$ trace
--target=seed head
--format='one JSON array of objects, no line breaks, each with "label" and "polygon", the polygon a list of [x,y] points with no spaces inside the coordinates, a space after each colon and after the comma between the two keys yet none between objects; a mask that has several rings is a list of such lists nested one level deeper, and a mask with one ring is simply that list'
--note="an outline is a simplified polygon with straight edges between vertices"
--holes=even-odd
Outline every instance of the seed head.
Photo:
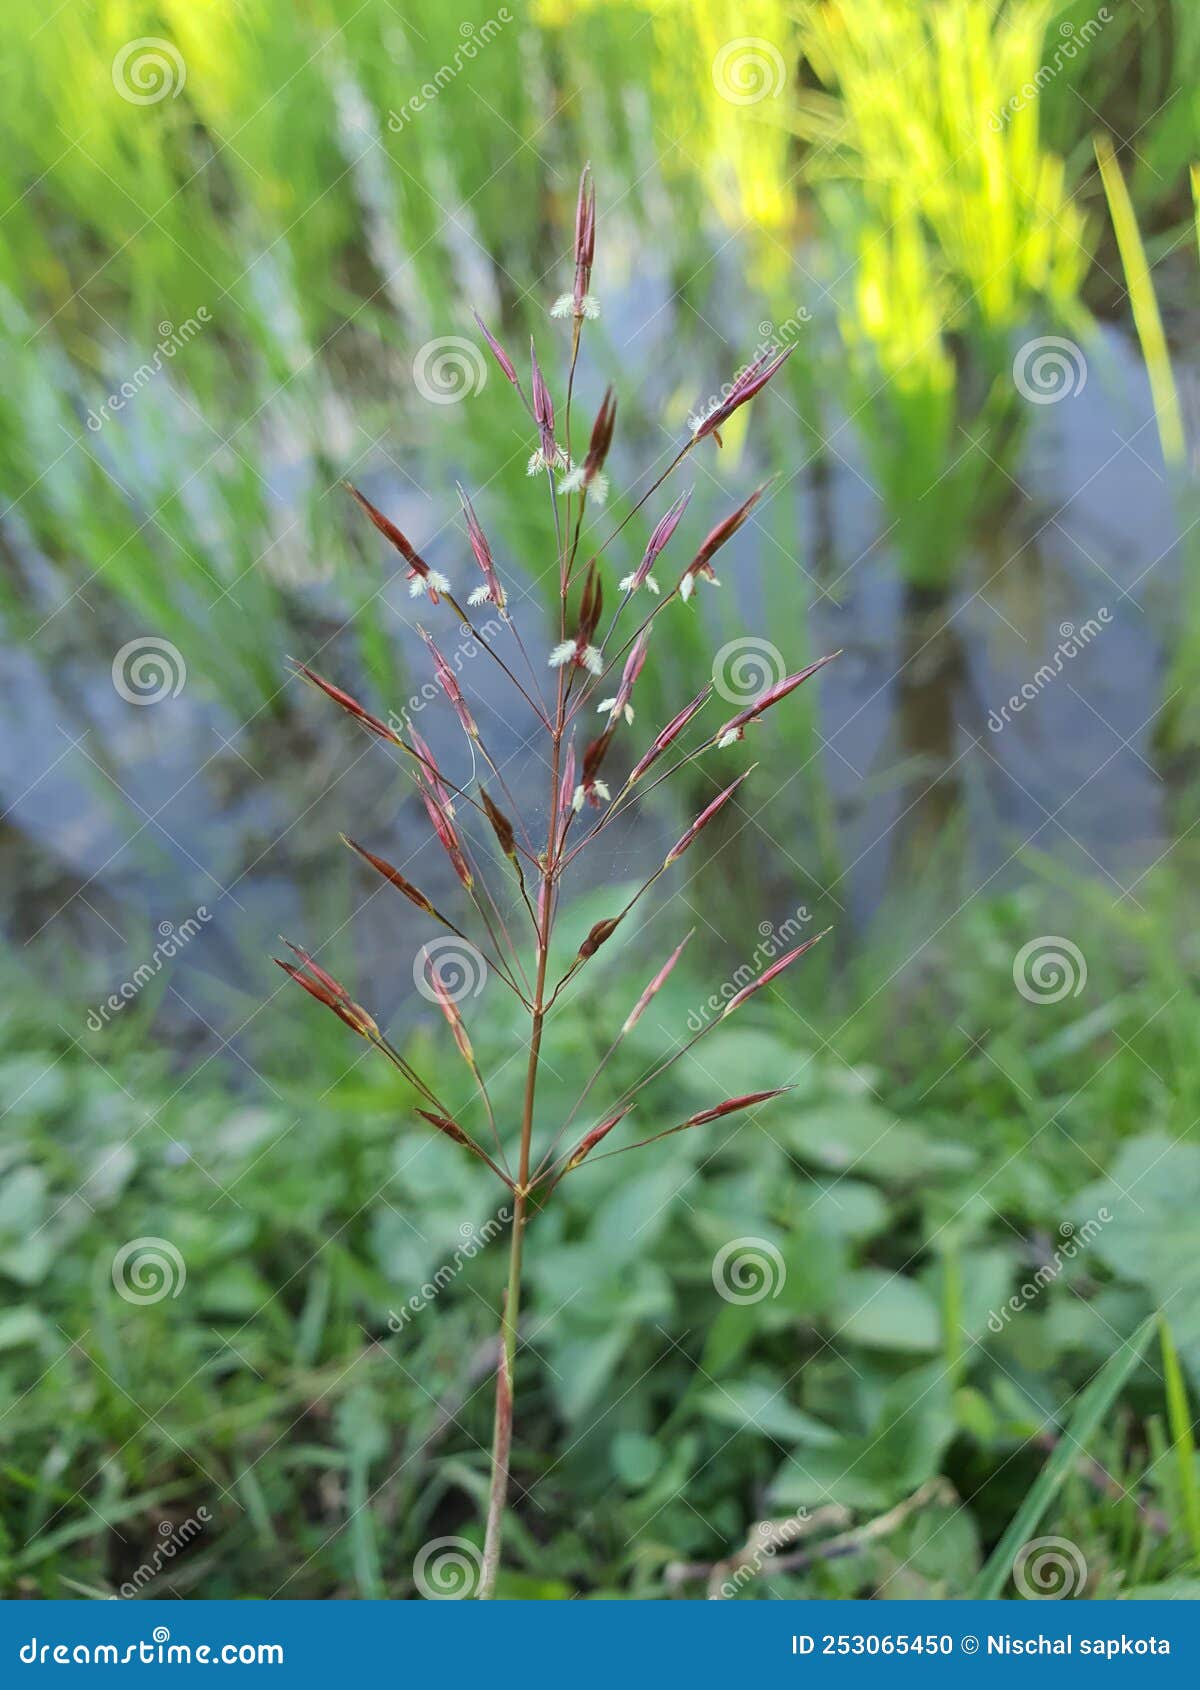
[{"label": "seed head", "polygon": [[765,970],[756,980],[738,992],[726,1005],[722,1013],[722,1019],[729,1015],[744,1002],[772,981],[802,955],[818,943],[830,929],[826,930],[792,950]]},{"label": "seed head", "polygon": [[627,785],[631,786],[647,772],[660,758],[708,700],[712,690],[711,682],[661,730],[652,745],[635,766],[628,779]]},{"label": "seed head", "polygon": [[737,789],[752,771],[748,770],[739,776],[714,799],[697,817],[668,854],[664,863],[664,867],[671,865],[687,850],[703,830],[729,801]]},{"label": "seed head", "polygon": [[745,709],[726,722],[716,733],[715,742],[718,750],[743,739],[746,726],[755,721],[770,707],[786,697],[800,685],[840,653],[833,653],[818,660],[802,670],[786,677],[774,685],[768,688]]},{"label": "seed head", "polygon": [[789,347],[772,359],[766,354],[761,355],[745,368],[732,384],[727,394],[716,402],[705,414],[693,420],[693,440],[698,440],[715,433],[728,418],[767,384],[794,350],[794,345]]},{"label": "seed head", "polygon": [[489,346],[498,365],[509,382],[515,387],[519,387],[519,381],[515,367],[507,354],[477,312],[473,310],[473,315],[478,326]]},{"label": "seed head", "polygon": [[564,1172],[569,1172],[578,1166],[590,1153],[625,1117],[630,1112],[631,1104],[615,1112],[586,1134],[567,1160]]},{"label": "seed head", "polygon": [[449,593],[449,583],[444,575],[431,569],[416,551],[401,530],[394,524],[352,485],[345,483],[347,489],[376,527],[403,556],[407,565],[410,596],[416,597],[426,593],[436,605],[440,593]]}]

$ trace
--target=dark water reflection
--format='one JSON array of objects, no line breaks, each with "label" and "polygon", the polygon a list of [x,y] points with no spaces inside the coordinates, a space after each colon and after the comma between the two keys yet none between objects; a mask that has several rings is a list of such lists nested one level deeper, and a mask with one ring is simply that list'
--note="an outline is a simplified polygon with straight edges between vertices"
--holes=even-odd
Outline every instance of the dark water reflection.
[{"label": "dark water reflection", "polygon": [[[1092,376],[1085,393],[1038,410],[1014,482],[1008,522],[978,545],[948,593],[916,595],[903,587],[881,535],[886,519],[851,445],[795,489],[797,531],[827,551],[818,573],[796,574],[797,626],[807,617],[809,652],[844,647],[844,657],[820,682],[820,773],[835,801],[837,861],[831,874],[803,840],[803,788],[797,789],[794,861],[812,862],[814,889],[863,924],[899,877],[917,872],[952,834],[968,887],[1014,872],[1014,854],[1029,843],[1105,880],[1117,897],[1165,846],[1166,806],[1151,742],[1162,685],[1162,632],[1177,568],[1170,549],[1176,528],[1139,361],[1125,336],[1106,329],[1088,352]],[[197,684],[155,708],[131,709],[114,691],[110,671],[115,631],[102,616],[78,613],[50,665],[18,647],[0,653],[8,729],[0,749],[6,918],[15,940],[37,958],[89,953],[88,992],[103,990],[168,922],[177,926],[202,905],[214,913],[204,937],[175,962],[163,1007],[202,1040],[210,1023],[225,1037],[269,987],[262,960],[278,931],[340,936],[333,953],[359,949],[366,972],[402,996],[411,992],[412,943],[400,942],[375,918],[346,925],[354,903],[334,841],[343,827],[391,857],[440,900],[455,889],[418,805],[380,748],[302,697],[283,717],[265,713],[247,727]],[[465,686],[493,722],[493,748],[515,793],[542,792],[542,750],[497,670],[476,657],[464,666]],[[470,469],[435,450],[419,476],[381,462],[363,479],[368,492],[418,534],[432,527],[422,480],[445,488]],[[319,665],[349,685],[357,681],[336,632],[345,614],[331,591],[310,601]],[[752,627],[776,553],[745,531],[730,571]],[[411,674],[426,673],[401,581],[380,599],[379,620]],[[458,729],[447,711],[414,692],[423,732],[448,767],[465,771]],[[671,813],[654,810],[636,835],[595,866],[605,876],[635,873],[647,838],[671,828]],[[665,283],[622,328],[627,344],[652,344],[665,333]],[[461,580],[465,547],[446,529],[430,558]],[[694,526],[729,507],[725,488],[698,485]],[[1034,679],[1082,627],[1100,629],[1048,679]],[[1003,708],[1028,682],[1036,694],[1004,720]],[[203,671],[203,628],[188,668]]]}]

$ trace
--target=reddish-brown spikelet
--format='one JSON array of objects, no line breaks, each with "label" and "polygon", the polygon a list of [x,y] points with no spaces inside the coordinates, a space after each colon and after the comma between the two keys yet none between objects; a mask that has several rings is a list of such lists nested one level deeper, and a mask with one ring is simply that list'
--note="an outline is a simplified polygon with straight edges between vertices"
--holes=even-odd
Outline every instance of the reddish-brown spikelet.
[{"label": "reddish-brown spikelet", "polygon": [[685,852],[709,823],[729,801],[737,789],[752,771],[748,770],[740,775],[713,800],[697,817],[677,842],[665,859],[664,866],[669,866]]},{"label": "reddish-brown spikelet", "polygon": [[558,451],[554,437],[554,410],[552,400],[541,373],[532,337],[530,342],[532,403],[535,421],[539,430],[540,448],[544,462],[548,465],[557,461]]},{"label": "reddish-brown spikelet", "polygon": [[710,561],[726,542],[739,530],[761,498],[767,484],[762,484],[738,508],[714,526],[707,535],[681,578],[679,590],[682,598],[688,599],[695,581],[699,576],[712,582],[716,580]]},{"label": "reddish-brown spikelet", "polygon": [[459,484],[458,489],[461,505],[467,526],[469,542],[476,560],[484,577],[488,600],[500,610],[505,610],[506,596],[499,582],[491,549],[471,502],[464,489]]},{"label": "reddish-brown spikelet", "polygon": [[793,1089],[790,1085],[730,1098],[717,1105],[693,1115],[671,1131],[680,1131],[709,1122],[751,1107],[783,1094]]},{"label": "reddish-brown spikelet", "polygon": [[468,736],[477,741],[479,737],[478,728],[461,692],[456,679],[445,658],[427,631],[421,626],[419,632],[433,660],[436,676],[461,725]]},{"label": "reddish-brown spikelet", "polygon": [[477,311],[472,312],[478,326],[504,375],[515,388],[519,386],[517,372],[511,360],[499,342],[489,329]]},{"label": "reddish-brown spikelet", "polygon": [[627,785],[631,786],[646,773],[653,764],[659,759],[707,701],[712,691],[711,682],[671,720],[656,738],[652,745],[635,766],[628,778]]},{"label": "reddish-brown spikelet", "polygon": [[674,968],[695,930],[693,928],[676,948],[663,966],[652,979],[642,993],[621,1028],[621,1036],[627,1035],[640,1019],[654,997],[665,983]]},{"label": "reddish-brown spikelet", "polygon": [[348,836],[341,834],[341,840],[382,877],[398,890],[412,903],[427,914],[440,918],[435,907],[425,895],[384,858],[368,850]]},{"label": "reddish-brown spikelet", "polygon": [[574,736],[568,742],[563,761],[563,770],[559,789],[558,802],[560,816],[567,817],[573,813],[573,800],[575,788],[576,758]]},{"label": "reddish-brown spikelet", "polygon": [[610,386],[605,393],[594,423],[583,467],[583,482],[588,486],[602,468],[610,448],[614,431],[617,406],[613,391]]},{"label": "reddish-brown spikelet", "polygon": [[514,826],[498,807],[480,783],[479,789],[481,802],[498,843],[505,856],[515,861],[517,854]]},{"label": "reddish-brown spikelet", "polygon": [[331,1010],[351,1029],[364,1038],[380,1035],[378,1026],[368,1012],[352,1000],[344,987],[299,947],[284,939],[283,941],[301,961],[302,967],[298,968],[290,963],[277,958],[272,959],[286,974],[319,1002]]},{"label": "reddish-brown spikelet", "polygon": [[439,767],[430,747],[410,720],[408,727],[413,749],[417,755],[418,778],[429,786],[447,816],[453,816],[455,812],[451,793],[445,784]]},{"label": "reddish-brown spikelet", "polygon": [[745,727],[760,717],[766,710],[786,697],[800,685],[840,654],[835,652],[821,658],[800,671],[790,675],[764,691],[745,709],[726,722],[717,732],[714,738],[716,745],[722,748],[743,737]]},{"label": "reddish-brown spikelet", "polygon": [[595,954],[612,935],[622,920],[623,916],[612,918],[606,918],[595,923],[581,945],[576,959],[577,963],[585,961]]},{"label": "reddish-brown spikelet", "polygon": [[564,1172],[568,1172],[577,1167],[604,1138],[621,1122],[630,1111],[632,1105],[628,1105],[615,1112],[586,1134],[567,1160]]},{"label": "reddish-brown spikelet", "polygon": [[764,971],[757,979],[734,995],[724,1008],[721,1018],[725,1018],[757,992],[762,989],[787,968],[797,959],[816,945],[831,929],[828,929],[795,948]]},{"label": "reddish-brown spikelet", "polygon": [[475,1062],[473,1050],[455,1000],[447,991],[435,958],[426,953],[425,962],[426,977],[437,1001],[450,1027],[457,1047],[465,1062],[474,1070]]},{"label": "reddish-brown spikelet", "polygon": [[698,440],[716,432],[729,417],[767,384],[795,349],[792,345],[769,361],[767,353],[759,356],[733,382],[728,393],[699,423],[693,433],[693,439]]},{"label": "reddish-brown spikelet", "polygon": [[449,1117],[418,1107],[415,1112],[456,1143],[473,1150],[474,1145],[465,1132]]},{"label": "reddish-brown spikelet", "polygon": [[434,830],[461,882],[468,891],[472,889],[474,881],[458,836],[445,809],[434,794],[423,790],[421,795]]},{"label": "reddish-brown spikelet", "polygon": [[366,710],[349,694],[324,678],[307,666],[295,659],[289,659],[297,673],[345,710],[373,734],[403,748],[403,741],[386,723]]},{"label": "reddish-brown spikelet", "polygon": [[431,602],[435,604],[439,602],[438,594],[430,581],[430,568],[401,530],[351,484],[347,482],[343,484],[367,515],[377,529],[403,556],[408,567],[410,580],[415,576],[427,582]]}]

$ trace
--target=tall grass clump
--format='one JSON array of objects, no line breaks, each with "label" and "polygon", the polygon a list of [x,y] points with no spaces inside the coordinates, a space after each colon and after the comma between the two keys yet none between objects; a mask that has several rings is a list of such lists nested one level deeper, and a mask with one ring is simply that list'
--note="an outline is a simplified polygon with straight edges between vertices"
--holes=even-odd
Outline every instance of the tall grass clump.
[{"label": "tall grass clump", "polygon": [[[443,1072],[430,1081],[395,1048],[376,1020],[319,961],[298,946],[280,968],[395,1066],[411,1089],[419,1120],[486,1165],[498,1182],[510,1215],[508,1284],[501,1319],[489,1504],[478,1595],[495,1594],[513,1441],[517,1341],[526,1229],[564,1179],[591,1163],[765,1104],[788,1087],[771,1087],[715,1100],[662,1132],[595,1154],[636,1108],[642,1089],[817,942],[813,937],[774,960],[724,1004],[723,1012],[633,1084],[604,1100],[600,1084],[609,1060],[670,975],[687,940],[683,937],[621,1019],[606,1051],[562,1120],[539,1123],[536,1107],[547,1025],[564,990],[608,942],[656,884],[733,803],[750,770],[726,780],[722,764],[758,721],[828,661],[811,663],[766,687],[716,727],[692,731],[711,699],[711,684],[684,702],[631,762],[621,754],[634,720],[634,696],[643,667],[672,642],[672,626],[717,579],[713,564],[764,494],[760,486],[710,530],[671,584],[664,557],[691,497],[687,489],[657,518],[637,566],[618,582],[606,579],[605,550],[665,483],[773,378],[788,355],[755,359],[690,419],[688,436],[653,484],[600,539],[586,519],[607,499],[605,468],[618,414],[615,395],[607,390],[582,453],[573,444],[572,399],[583,331],[600,309],[590,290],[595,238],[595,191],[585,169],[576,214],[573,285],[550,309],[568,336],[565,377],[556,403],[532,345],[527,385],[500,341],[480,322],[496,362],[530,417],[530,475],[545,477],[556,536],[557,640],[548,653],[532,653],[518,626],[490,541],[467,494],[460,497],[479,582],[462,603],[450,581],[428,564],[406,535],[359,493],[356,500],[402,560],[412,595],[430,615],[469,635],[510,684],[513,706],[525,715],[542,741],[545,782],[540,804],[518,801],[490,749],[491,725],[478,722],[455,670],[431,632],[421,629],[437,681],[462,729],[471,768],[453,772],[438,764],[411,721],[383,720],[304,664],[298,671],[369,733],[404,758],[476,922],[478,944],[390,862],[354,839],[345,843],[427,920],[450,934],[450,948],[425,952],[423,988],[444,1014],[468,1083],[457,1100]],[[555,925],[568,871],[590,845],[611,845],[611,829],[663,781],[703,759],[715,792],[640,886],[564,952]],[[520,1002],[525,1028],[525,1080],[518,1122],[500,1119],[461,1011],[461,978],[485,974]],[[481,835],[493,861],[487,875],[480,866]],[[508,884],[493,891],[492,870],[502,866]],[[585,1106],[593,1124],[570,1130]]]},{"label": "tall grass clump", "polygon": [[1020,94],[1036,80],[1050,8],[1039,0],[937,0],[917,8],[902,0],[808,0],[799,13],[801,51],[816,86],[798,93],[794,124],[807,149],[803,167],[854,278],[849,298],[840,303],[841,330],[849,353],[849,400],[890,520],[890,532],[907,580],[932,587],[945,582],[1003,493],[1022,417],[1011,374],[1013,337],[1035,315],[1072,320],[1087,263],[1083,217],[1070,198],[1064,165],[1039,139],[1039,98]]}]

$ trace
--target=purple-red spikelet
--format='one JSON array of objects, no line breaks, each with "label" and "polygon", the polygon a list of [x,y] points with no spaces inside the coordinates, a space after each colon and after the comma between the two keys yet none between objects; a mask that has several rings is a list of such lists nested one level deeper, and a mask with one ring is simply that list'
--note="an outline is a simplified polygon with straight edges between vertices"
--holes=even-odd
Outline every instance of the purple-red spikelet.
[{"label": "purple-red spikelet", "polygon": [[729,801],[735,792],[752,771],[748,770],[740,775],[713,800],[697,817],[668,854],[664,862],[664,867],[671,865],[686,851],[709,823]]},{"label": "purple-red spikelet", "polygon": [[708,700],[712,690],[711,682],[675,716],[659,734],[651,746],[634,767],[628,778],[627,785],[631,786],[646,773],[653,764],[660,758]]},{"label": "purple-red spikelet", "polygon": [[784,1094],[792,1089],[789,1085],[730,1098],[717,1105],[691,1116],[672,1131],[680,1131],[712,1121],[754,1106],[773,1098]]},{"label": "purple-red spikelet", "polygon": [[427,953],[425,957],[425,974],[431,990],[449,1025],[457,1047],[465,1062],[474,1070],[475,1064],[474,1053],[455,1000],[445,987],[436,958]]},{"label": "purple-red spikelet", "polygon": [[278,958],[273,959],[286,974],[319,1002],[331,1010],[354,1031],[364,1038],[379,1037],[378,1025],[367,1011],[353,1001],[344,987],[315,961],[306,951],[284,939],[283,941],[300,960],[300,967]]},{"label": "purple-red spikelet", "polygon": [[762,354],[743,370],[731,385],[729,391],[702,418],[698,418],[693,429],[693,439],[698,440],[717,432],[723,423],[768,383],[795,349],[793,344],[772,359],[768,354]]},{"label": "purple-red spikelet", "polygon": [[427,914],[440,918],[434,905],[418,888],[409,881],[386,859],[372,852],[345,834],[340,834],[341,840],[382,877],[398,890],[412,903]]},{"label": "purple-red spikelet", "polygon": [[289,659],[293,664],[296,672],[352,716],[373,734],[403,748],[403,740],[386,723],[366,710],[349,694],[297,660]]},{"label": "purple-red spikelet", "polygon": [[590,1153],[628,1114],[632,1105],[627,1105],[612,1114],[585,1135],[567,1160],[564,1172],[569,1172],[578,1166]]},{"label": "purple-red spikelet", "polygon": [[836,657],[840,653],[832,653],[816,661],[800,671],[790,675],[765,690],[751,704],[728,721],[719,729],[714,737],[714,742],[718,748],[723,748],[743,738],[745,727],[759,718],[766,710],[786,697],[799,686]]},{"label": "purple-red spikelet", "polygon": [[691,489],[687,489],[675,502],[655,526],[636,571],[622,579],[619,584],[623,591],[634,592],[644,586],[656,596],[659,592],[659,586],[651,572],[655,562],[674,532],[691,498]]},{"label": "purple-red spikelet", "polygon": [[825,931],[795,948],[770,966],[754,981],[734,995],[725,1006],[721,1019],[725,1018],[757,992],[762,989],[778,976],[796,960],[820,942],[829,930]]},{"label": "purple-red spikelet", "polygon": [[468,603],[473,605],[488,601],[503,612],[506,606],[506,596],[499,581],[490,547],[470,500],[460,485],[458,491],[463,514],[467,525],[469,542],[484,579],[483,587],[474,589],[468,597]]},{"label": "purple-red spikelet", "polygon": [[433,660],[436,677],[465,732],[475,741],[479,741],[479,730],[461,692],[454,674],[434,641],[424,628],[419,628],[419,632]]},{"label": "purple-red spikelet", "polygon": [[375,527],[401,554],[408,568],[410,591],[414,597],[425,591],[433,604],[439,603],[439,594],[449,591],[449,585],[444,576],[430,568],[401,530],[393,523],[356,488],[348,482],[343,484],[371,520]]},{"label": "purple-red spikelet", "polygon": [[434,793],[422,790],[421,795],[428,815],[434,830],[461,882],[468,891],[472,889],[474,880],[459,838],[446,810]]},{"label": "purple-red spikelet", "polygon": [[691,596],[697,579],[702,578],[719,585],[710,562],[720,548],[739,530],[761,498],[767,484],[762,484],[738,508],[714,526],[707,535],[681,578],[678,591],[685,603]]},{"label": "purple-red spikelet", "polygon": [[515,366],[499,342],[489,329],[477,311],[473,311],[474,318],[503,374],[512,385],[519,388],[519,382]]},{"label": "purple-red spikelet", "polygon": [[651,980],[642,993],[621,1028],[621,1036],[627,1035],[642,1017],[654,997],[665,983],[674,968],[695,930],[693,928],[675,949],[662,967]]}]

